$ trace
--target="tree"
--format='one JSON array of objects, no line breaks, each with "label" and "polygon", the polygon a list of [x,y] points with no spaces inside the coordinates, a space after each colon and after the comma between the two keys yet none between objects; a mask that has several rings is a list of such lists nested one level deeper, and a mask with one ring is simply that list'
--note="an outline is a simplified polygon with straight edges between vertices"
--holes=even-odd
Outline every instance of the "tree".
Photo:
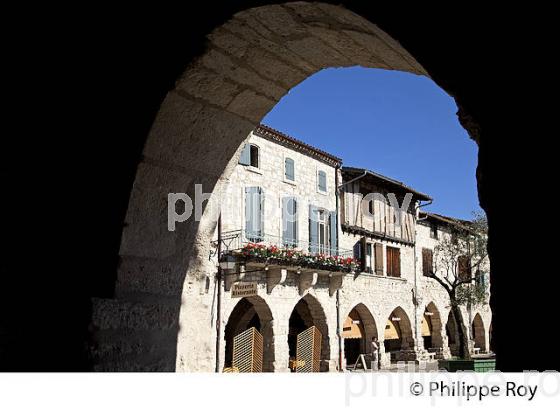
[{"label": "tree", "polygon": [[452,314],[456,322],[459,339],[459,354],[462,359],[471,359],[468,341],[468,333],[460,307],[465,305],[469,308],[476,305],[488,303],[486,279],[488,277],[489,269],[487,246],[487,221],[485,215],[475,213],[472,221],[449,220],[450,234],[442,236],[434,250],[434,256],[433,269],[429,276],[438,282],[447,292],[449,296]]}]

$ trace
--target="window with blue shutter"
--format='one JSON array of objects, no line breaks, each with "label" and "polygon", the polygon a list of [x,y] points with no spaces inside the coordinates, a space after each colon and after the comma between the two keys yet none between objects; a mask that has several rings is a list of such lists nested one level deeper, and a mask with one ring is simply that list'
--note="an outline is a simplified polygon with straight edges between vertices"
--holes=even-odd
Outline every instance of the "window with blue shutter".
[{"label": "window with blue shutter", "polygon": [[319,171],[318,174],[318,190],[322,192],[326,192],[327,191],[326,172],[324,171]]},{"label": "window with blue shutter", "polygon": [[239,164],[244,165],[250,165],[250,144],[246,144],[241,152],[241,154],[239,160]]},{"label": "window with blue shutter", "polygon": [[283,241],[284,246],[294,248],[298,246],[297,223],[297,202],[295,198],[291,197],[286,197],[282,199],[282,207]]},{"label": "window with blue shutter", "polygon": [[330,254],[332,255],[336,255],[338,254],[337,245],[337,237],[338,233],[337,226],[337,215],[336,211],[332,211],[329,216],[330,230],[329,234],[330,246]]},{"label": "window with blue shutter", "polygon": [[295,167],[294,160],[291,158],[285,158],[285,179],[292,181],[295,181]]},{"label": "window with blue shutter", "polygon": [[243,165],[250,166],[257,168],[259,167],[259,149],[256,145],[250,144],[246,144],[243,149],[240,156],[239,164]]},{"label": "window with blue shutter", "polygon": [[262,187],[245,187],[245,233],[246,239],[252,242],[259,242],[263,241],[264,231],[264,197]]},{"label": "window with blue shutter", "polygon": [[479,270],[477,270],[476,275],[476,280],[478,285],[482,287],[484,287],[486,283],[486,278],[484,273],[483,273]]},{"label": "window with blue shutter", "polygon": [[319,227],[318,214],[319,210],[315,206],[311,205],[309,207],[309,253],[319,253]]}]

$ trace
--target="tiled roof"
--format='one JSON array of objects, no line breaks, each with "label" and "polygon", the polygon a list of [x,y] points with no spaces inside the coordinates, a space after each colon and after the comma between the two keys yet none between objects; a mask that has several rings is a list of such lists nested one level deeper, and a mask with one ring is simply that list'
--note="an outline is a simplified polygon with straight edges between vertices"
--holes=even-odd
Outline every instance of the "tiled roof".
[{"label": "tiled roof", "polygon": [[357,176],[361,174],[366,174],[387,184],[389,184],[399,188],[400,189],[411,193],[419,199],[422,200],[432,200],[432,198],[426,194],[419,192],[399,181],[385,176],[367,169],[362,168],[348,167],[342,167],[343,175],[345,173]]},{"label": "tiled roof", "polygon": [[310,145],[305,143],[302,141],[281,132],[263,124],[261,124],[255,128],[254,133],[259,136],[281,144],[295,150],[322,161],[332,166],[336,167],[342,165],[342,159]]},{"label": "tiled roof", "polygon": [[453,226],[453,227],[470,231],[471,230],[470,226],[473,225],[471,221],[455,218],[434,213],[427,212],[422,210],[419,214],[419,218],[424,218],[428,220],[434,220],[440,223]]}]

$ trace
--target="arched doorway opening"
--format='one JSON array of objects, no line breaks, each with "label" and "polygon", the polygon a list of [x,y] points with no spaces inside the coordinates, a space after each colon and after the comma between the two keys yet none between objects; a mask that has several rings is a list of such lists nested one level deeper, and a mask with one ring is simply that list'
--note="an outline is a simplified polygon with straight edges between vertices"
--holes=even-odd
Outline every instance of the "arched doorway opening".
[{"label": "arched doorway opening", "polygon": [[446,325],[446,334],[448,341],[448,345],[450,352],[452,356],[457,356],[459,353],[459,336],[457,323],[453,314],[453,311],[450,311],[448,317]]},{"label": "arched doorway opening", "polygon": [[355,364],[360,354],[371,354],[371,341],[373,337],[378,337],[378,331],[374,319],[369,310],[364,304],[360,303],[351,310],[343,323],[342,331],[342,335],[344,346],[344,356],[346,360],[346,365],[351,366]]},{"label": "arched doorway opening", "polygon": [[478,312],[474,318],[472,324],[472,337],[474,341],[474,348],[479,349],[481,354],[487,351],[486,344],[485,331],[484,324],[482,320],[481,316]]},{"label": "arched doorway opening", "polygon": [[321,334],[320,355],[320,371],[329,371],[330,348],[327,321],[323,309],[317,299],[308,294],[299,300],[293,309],[289,319],[288,344],[289,349],[290,367],[292,371],[296,371],[296,366],[295,362],[298,354],[298,336],[313,326],[316,327]]},{"label": "arched doorway opening", "polygon": [[443,348],[441,316],[433,301],[426,306],[421,323],[421,335],[423,339],[425,349],[431,352],[438,352]]},{"label": "arched doorway opening", "polygon": [[230,315],[224,331],[225,347],[224,368],[231,368],[233,363],[234,338],[238,335],[247,330],[254,327],[262,336],[262,370],[265,372],[272,372],[274,361],[274,342],[272,321],[273,319],[271,311],[265,301],[259,297],[255,296],[241,299],[236,305]]},{"label": "arched doorway opening", "polygon": [[385,352],[390,353],[392,361],[400,359],[404,353],[414,349],[414,341],[411,323],[405,311],[400,307],[398,307],[392,311],[387,320],[384,335],[384,342]]}]

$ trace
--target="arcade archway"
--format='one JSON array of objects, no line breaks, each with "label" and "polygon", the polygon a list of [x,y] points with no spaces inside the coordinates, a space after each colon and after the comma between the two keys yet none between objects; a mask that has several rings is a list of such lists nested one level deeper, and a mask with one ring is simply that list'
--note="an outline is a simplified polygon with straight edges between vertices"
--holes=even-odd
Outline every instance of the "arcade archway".
[{"label": "arcade archway", "polygon": [[308,294],[299,300],[293,309],[289,319],[288,344],[289,349],[290,367],[292,371],[296,371],[297,366],[298,346],[298,336],[313,326],[321,333],[320,350],[320,371],[329,371],[328,361],[330,357],[330,348],[327,321],[324,311],[317,299]]},{"label": "arcade archway", "polygon": [[484,324],[480,314],[478,312],[474,318],[472,324],[472,337],[474,341],[474,349],[480,349],[480,353],[486,352],[487,350]]},{"label": "arcade archway", "polygon": [[443,348],[442,329],[442,323],[439,311],[433,302],[431,302],[426,306],[421,323],[421,336],[422,336],[425,349],[431,352],[438,352]]},{"label": "arcade archway", "polygon": [[398,307],[392,311],[387,320],[384,335],[384,342],[385,352],[391,353],[391,360],[397,360],[401,357],[403,353],[410,351],[414,348],[414,341],[411,323],[405,311],[400,307]]},{"label": "arcade archway", "polygon": [[262,364],[262,370],[265,372],[272,372],[274,360],[274,339],[273,335],[272,314],[266,302],[260,297],[255,296],[241,299],[236,305],[230,315],[224,331],[225,348],[224,368],[231,368],[233,360],[233,346],[234,337],[253,327],[262,335],[262,351],[263,355]]},{"label": "arcade archway", "polygon": [[373,337],[378,337],[378,333],[374,318],[369,310],[365,305],[360,303],[353,308],[345,319],[342,326],[342,335],[344,346],[344,356],[346,360],[346,365],[351,366],[355,364],[360,354],[371,354],[371,342]]}]

